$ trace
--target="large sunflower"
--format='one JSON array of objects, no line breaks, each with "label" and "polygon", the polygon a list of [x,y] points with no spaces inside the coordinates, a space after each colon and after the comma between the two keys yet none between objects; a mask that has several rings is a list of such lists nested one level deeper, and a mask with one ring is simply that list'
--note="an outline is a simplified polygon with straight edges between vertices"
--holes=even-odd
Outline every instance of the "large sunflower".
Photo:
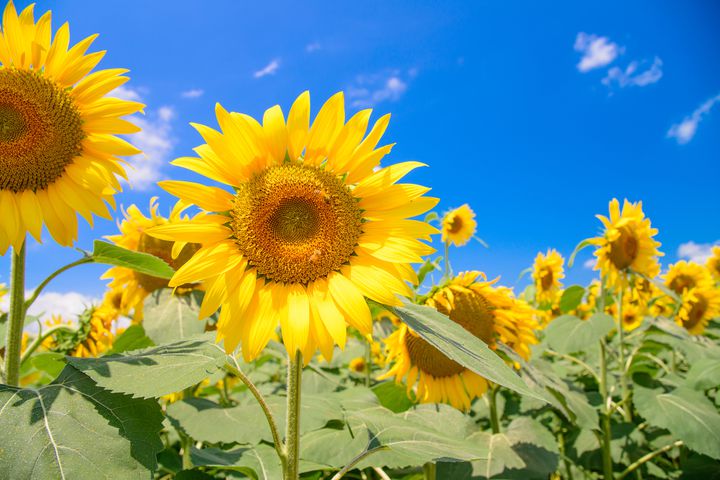
[{"label": "large sunflower", "polygon": [[[120,234],[106,237],[116,244],[126,249],[151,254],[162,259],[175,269],[179,268],[200,248],[200,244],[181,242],[174,243],[151,236],[145,232],[151,227],[180,221],[186,221],[188,217],[182,215],[183,207],[182,202],[177,202],[172,209],[168,219],[158,214],[157,198],[153,197],[150,201],[149,211],[150,216],[146,217],[135,204],[131,205],[124,213],[124,218],[118,227]],[[168,280],[141,273],[129,268],[116,266],[106,270],[101,279],[111,279],[108,287],[119,312],[124,315],[131,313],[136,323],[143,320],[143,302],[150,293],[168,286]]]},{"label": "large sunflower", "polygon": [[69,48],[69,28],[67,23],[63,24],[52,39],[50,11],[46,13],[35,23],[32,4],[18,16],[12,1],[5,8],[0,39],[0,196],[0,254],[4,254],[10,245],[19,250],[28,231],[40,242],[43,223],[58,244],[70,246],[77,237],[77,212],[92,225],[93,214],[110,219],[111,215],[105,202],[114,207],[113,195],[122,189],[117,178],[126,176],[118,155],[137,155],[138,150],[114,134],[136,133],[140,129],[121,117],[142,110],[143,104],[104,96],[128,80],[121,69],[101,70],[88,75],[104,56],[104,51],[85,54],[97,35],[92,35]]},{"label": "large sunflower", "polygon": [[564,278],[564,272],[563,268],[564,258],[554,249],[550,249],[546,254],[538,253],[535,259],[533,267],[532,276],[535,288],[535,297],[538,304],[555,302],[559,294],[562,284],[560,280]]},{"label": "large sunflower", "polygon": [[334,343],[344,347],[347,323],[365,335],[371,333],[371,315],[364,296],[387,305],[399,305],[397,295],[412,294],[406,282],[418,280],[409,264],[423,261],[420,257],[434,250],[417,239],[427,240],[438,230],[423,222],[406,219],[423,213],[435,206],[438,199],[423,197],[429,188],[397,182],[421,163],[409,161],[379,169],[380,160],[390,151],[392,145],[376,147],[389,122],[389,114],[379,119],[365,137],[371,110],[362,110],[345,122],[343,93],[336,94],[325,103],[310,127],[310,97],[306,91],[295,100],[286,122],[279,105],[265,111],[262,125],[247,115],[228,112],[217,104],[216,113],[222,132],[200,125],[194,125],[207,143],[195,149],[201,158],[181,158],[172,162],[232,187],[232,191],[189,182],[175,181],[159,182],[164,189],[209,213],[190,221],[155,227],[150,232],[161,239],[202,243],[202,248],[173,276],[170,286],[202,281],[207,285],[200,316],[207,315],[222,307],[218,323],[218,338],[230,352],[241,342],[244,358],[254,359],[264,347],[280,322],[285,347],[292,355],[299,349],[307,362],[318,345],[325,359],[331,357]]},{"label": "large sunflower", "polygon": [[716,282],[720,280],[720,245],[712,246],[712,253],[711,257],[707,261],[706,266],[712,275]]},{"label": "large sunflower", "polygon": [[681,298],[682,302],[679,309],[676,319],[676,323],[684,327],[692,334],[701,334],[704,330],[711,319],[716,318],[720,315],[720,289],[714,286],[700,286],[685,291]]},{"label": "large sunflower", "polygon": [[702,266],[693,262],[688,262],[681,260],[669,267],[667,272],[664,277],[664,282],[667,287],[679,295],[681,295],[688,290],[698,287],[703,288],[712,288],[714,283],[709,270]]},{"label": "large sunflower", "polygon": [[[425,303],[442,313],[493,348],[498,340],[513,348],[523,358],[528,359],[530,355],[529,345],[537,343],[535,331],[538,327],[534,310],[525,302],[514,297],[510,288],[492,286],[496,281],[487,282],[481,272],[466,272],[453,279],[445,286],[436,291]],[[450,359],[434,347],[422,339],[403,323],[397,330],[386,339],[389,360],[393,365],[383,378],[395,377],[397,382],[401,382],[405,376],[409,392],[417,382],[416,397],[420,402],[449,403],[457,408],[467,410],[474,398],[483,394],[487,388],[487,380]]]},{"label": "large sunflower", "polygon": [[475,233],[477,224],[475,220],[475,214],[468,204],[465,204],[446,213],[442,219],[441,238],[444,243],[452,243],[457,246],[463,246],[472,238]]},{"label": "large sunflower", "polygon": [[651,228],[651,221],[645,217],[642,208],[642,202],[632,203],[625,200],[621,213],[618,199],[613,199],[609,205],[610,218],[597,214],[605,228],[602,236],[591,239],[591,243],[598,247],[594,253],[597,258],[595,270],[600,270],[602,275],[606,280],[607,287],[624,288],[628,285],[627,276],[629,270],[653,278],[658,274],[660,269],[657,257],[664,255],[657,249],[661,244],[652,238],[658,233],[657,229]]}]

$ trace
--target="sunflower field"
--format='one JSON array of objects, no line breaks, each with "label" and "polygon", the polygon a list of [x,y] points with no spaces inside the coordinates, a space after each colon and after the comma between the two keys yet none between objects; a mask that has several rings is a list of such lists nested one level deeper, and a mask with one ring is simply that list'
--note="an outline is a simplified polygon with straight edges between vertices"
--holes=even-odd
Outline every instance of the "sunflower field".
[{"label": "sunflower field", "polygon": [[[595,237],[579,238],[574,252],[542,251],[522,274],[531,284],[521,292],[481,268],[455,272],[451,260],[460,248],[478,239],[476,215],[468,204],[443,212],[427,187],[402,180],[425,163],[410,161],[394,164],[385,135],[391,116],[374,117],[370,108],[348,116],[342,91],[325,100],[312,116],[310,93],[302,92],[288,108],[271,106],[260,119],[216,105],[213,126],[194,124],[198,147],[170,163],[196,175],[196,181],[162,180],[158,186],[178,199],[171,205],[155,199],[115,211],[126,170],[125,156],[139,153],[131,138],[140,128],[127,118],[145,106],[112,94],[129,79],[123,69],[95,69],[105,52],[88,53],[95,35],[71,45],[68,23],[53,29],[50,11],[36,19],[32,6],[18,12],[11,1],[4,10],[0,43],[0,253],[11,260],[11,272],[0,293],[9,303],[1,318],[0,479],[151,479],[362,480],[579,479],[720,479],[720,246],[705,264],[680,261],[660,270],[661,244],[641,202],[610,200]],[[86,264],[105,264],[103,299],[75,318],[54,315],[41,319],[27,312],[47,286]],[[79,217],[92,225],[95,217],[117,220],[117,234],[95,240],[92,251],[78,250],[75,261],[51,273],[34,291],[26,290],[26,244],[29,236],[70,248],[77,242]],[[593,250],[595,278],[589,285],[566,285],[565,272],[582,249]]]}]

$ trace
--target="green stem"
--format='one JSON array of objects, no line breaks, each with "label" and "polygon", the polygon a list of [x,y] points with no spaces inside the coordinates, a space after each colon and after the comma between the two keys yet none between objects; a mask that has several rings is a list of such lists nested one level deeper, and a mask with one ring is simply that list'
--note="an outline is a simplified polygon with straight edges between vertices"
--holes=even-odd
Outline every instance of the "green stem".
[{"label": "green stem", "polygon": [[574,480],[571,464],[569,460],[566,455],[566,451],[564,434],[562,428],[560,428],[560,432],[558,434],[558,444],[560,455],[563,460],[563,464],[566,471],[567,477],[565,477],[569,480]]},{"label": "green stem", "polygon": [[193,464],[191,458],[191,453],[192,439],[182,432],[180,435],[181,440],[182,454],[182,466],[183,470],[189,470],[193,468]]},{"label": "green stem", "polygon": [[449,258],[449,242],[445,242],[444,247],[444,268],[445,278],[449,280],[452,276],[452,275]]},{"label": "green stem", "polygon": [[301,380],[303,364],[302,353],[297,349],[294,360],[288,355],[287,405],[287,412],[286,445],[287,461],[285,467],[285,473],[284,480],[299,480],[299,430],[301,403]]},{"label": "green stem", "polygon": [[365,347],[365,386],[370,388],[372,376],[372,354],[370,341],[366,338]]},{"label": "green stem", "polygon": [[600,381],[599,388],[601,397],[603,401],[602,424],[602,450],[603,462],[604,480],[613,480],[613,466],[611,452],[611,430],[610,411],[608,399],[606,349],[605,340],[600,340]]},{"label": "green stem", "polygon": [[631,407],[629,395],[627,377],[626,373],[627,371],[625,359],[625,345],[624,336],[623,313],[623,303],[624,289],[620,287],[617,300],[618,306],[617,310],[618,314],[619,352],[621,395],[622,395],[621,400],[625,405],[623,418],[628,422],[632,421]]},{"label": "green stem", "polygon": [[548,349],[546,349],[543,353],[553,356],[556,356],[577,364],[582,367],[594,377],[599,384],[600,379],[597,373],[586,363],[581,360],[566,354],[564,354]]},{"label": "green stem", "polygon": [[41,345],[44,340],[54,334],[55,332],[64,330],[65,331],[75,332],[75,329],[67,325],[55,325],[44,332],[43,333],[41,329],[38,334],[30,345],[26,349],[21,356],[20,363],[21,367],[30,357],[35,350]]},{"label": "green stem", "polygon": [[388,448],[387,446],[379,446],[369,450],[365,450],[351,460],[349,463],[333,476],[331,480],[339,480],[353,468],[357,464],[365,458],[376,452],[384,450]]},{"label": "green stem", "polygon": [[57,276],[73,267],[88,263],[93,263],[93,258],[89,256],[86,256],[62,267],[52,273],[39,284],[25,303],[25,308],[27,311],[47,285]]},{"label": "green stem", "polygon": [[424,480],[436,480],[436,464],[433,462],[428,462],[423,465]]},{"label": "green stem", "polygon": [[633,463],[624,470],[617,478],[617,480],[621,480],[644,464],[656,457],[676,447],[681,447],[684,441],[678,440],[659,449],[649,453],[645,455]]},{"label": "green stem", "polygon": [[491,383],[488,394],[488,401],[490,413],[490,421],[493,434],[497,434],[500,433],[500,426],[497,408],[496,396],[499,389],[497,385]]},{"label": "green stem", "polygon": [[25,314],[24,298],[25,290],[25,241],[19,251],[13,250],[11,254],[11,268],[10,277],[11,281],[10,292],[10,302],[8,315],[5,356],[5,367],[6,383],[11,386],[18,386],[19,382],[22,336]]}]

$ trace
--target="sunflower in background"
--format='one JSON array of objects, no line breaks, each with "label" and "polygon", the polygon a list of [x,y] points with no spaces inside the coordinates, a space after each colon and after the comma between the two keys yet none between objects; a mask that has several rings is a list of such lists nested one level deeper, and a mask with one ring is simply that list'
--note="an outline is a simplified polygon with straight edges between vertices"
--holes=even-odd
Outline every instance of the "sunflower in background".
[{"label": "sunflower in background", "polygon": [[[525,302],[515,298],[510,288],[493,286],[497,280],[487,282],[483,273],[473,271],[460,274],[430,296],[424,304],[436,309],[493,348],[498,340],[508,345],[523,358],[528,359],[530,355],[529,345],[537,343],[535,331],[538,327],[534,310]],[[486,379],[450,359],[421,338],[403,323],[399,329],[387,338],[388,360],[393,366],[381,378],[394,378],[398,382],[406,381],[408,392],[417,384],[415,397],[422,403],[448,403],[459,409],[468,410],[473,399],[480,396],[487,390],[488,384]]]},{"label": "sunflower in background", "polygon": [[707,268],[710,272],[716,282],[720,282],[720,244],[712,247],[712,254],[710,258],[708,258],[706,265]]},{"label": "sunflower in background", "polygon": [[389,123],[389,115],[383,116],[368,130],[371,110],[362,110],[346,121],[343,93],[334,94],[321,108],[311,126],[310,122],[310,95],[305,91],[293,104],[286,120],[279,105],[266,110],[261,125],[251,117],[215,106],[221,132],[202,125],[194,125],[207,143],[195,149],[200,158],[181,158],[172,162],[231,187],[231,191],[195,183],[178,181],[159,182],[164,189],[208,213],[192,220],[154,227],[150,233],[164,240],[202,243],[202,247],[174,276],[169,286],[205,281],[206,292],[201,309],[201,317],[220,309],[217,339],[229,353],[240,343],[245,360],[252,360],[262,351],[280,323],[284,345],[291,356],[301,351],[307,363],[318,347],[325,358],[331,359],[334,345],[345,346],[348,324],[356,328],[363,336],[371,333],[372,319],[365,297],[387,305],[400,305],[397,295],[412,295],[408,282],[416,283],[418,278],[410,266],[435,250],[425,243],[437,230],[423,221],[408,220],[436,206],[437,199],[423,196],[430,188],[397,182],[422,163],[406,162],[380,168],[380,160],[391,151],[392,145],[377,146]]},{"label": "sunflower in background", "polygon": [[709,270],[703,266],[693,262],[687,262],[683,260],[670,266],[667,272],[664,276],[664,284],[678,295],[682,295],[689,290],[698,287],[702,289],[712,288],[714,285],[713,279]]},{"label": "sunflower in background", "polygon": [[[136,205],[132,205],[124,212],[124,218],[118,227],[120,234],[106,237],[117,245],[130,250],[151,254],[162,259],[175,269],[180,268],[201,246],[197,243],[177,242],[175,243],[150,236],[146,232],[150,227],[189,220],[187,216],[182,215],[183,207],[181,202],[176,203],[167,218],[158,214],[157,196],[150,199],[149,212],[150,216],[146,217]],[[143,306],[145,298],[152,292],[168,286],[168,280],[137,272],[128,268],[116,266],[109,269],[102,275],[101,279],[112,279],[108,285],[113,304],[117,305],[117,310],[125,316],[131,312],[135,324],[143,320]],[[181,293],[198,285],[182,285]]]},{"label": "sunflower in background", "polygon": [[677,324],[688,330],[691,334],[698,335],[703,333],[710,320],[720,316],[720,289],[714,286],[700,286],[687,290],[682,294],[680,306],[675,320]]},{"label": "sunflower in background", "polygon": [[55,241],[64,246],[70,246],[77,238],[78,230],[77,213],[93,225],[93,215],[111,219],[107,204],[115,206],[113,195],[121,189],[118,177],[126,177],[120,156],[134,155],[141,152],[115,135],[138,132],[139,128],[121,117],[140,111],[145,106],[139,103],[105,96],[128,80],[123,69],[102,70],[89,74],[101,60],[105,51],[85,54],[97,35],[90,36],[69,48],[69,26],[65,22],[52,37],[51,13],[47,12],[35,22],[32,4],[18,16],[12,0],[4,11],[0,42],[0,205],[0,256],[12,245],[17,250],[21,249],[28,231],[40,242],[43,223]]},{"label": "sunflower in background", "polygon": [[110,305],[103,303],[89,308],[79,316],[76,322],[58,315],[52,315],[51,319],[45,321],[46,327],[52,327],[60,325],[65,325],[72,328],[58,331],[43,340],[42,347],[48,351],[57,352],[76,357],[98,357],[111,348],[115,337],[120,331],[114,331],[114,323],[118,318],[118,312]]},{"label": "sunflower in background", "polygon": [[642,208],[642,202],[631,203],[626,199],[621,212],[618,199],[613,199],[609,205],[609,218],[601,215],[597,215],[605,227],[603,235],[590,240],[591,244],[598,247],[594,254],[598,258],[594,270],[600,270],[601,274],[609,288],[624,288],[628,286],[627,274],[631,271],[653,278],[658,275],[660,268],[657,257],[664,255],[657,249],[661,244],[652,238],[658,233],[657,229],[651,228],[651,221],[645,217]]},{"label": "sunflower in background", "polygon": [[464,246],[473,237],[476,231],[477,223],[475,220],[475,214],[468,204],[465,204],[446,213],[442,219],[441,226],[441,238],[442,242],[448,244],[452,243],[456,246]]},{"label": "sunflower in background", "polygon": [[535,299],[538,304],[552,304],[556,302],[561,292],[562,285],[561,281],[564,277],[564,258],[554,249],[549,249],[546,254],[538,253],[535,259],[532,272],[532,277],[535,288]]}]

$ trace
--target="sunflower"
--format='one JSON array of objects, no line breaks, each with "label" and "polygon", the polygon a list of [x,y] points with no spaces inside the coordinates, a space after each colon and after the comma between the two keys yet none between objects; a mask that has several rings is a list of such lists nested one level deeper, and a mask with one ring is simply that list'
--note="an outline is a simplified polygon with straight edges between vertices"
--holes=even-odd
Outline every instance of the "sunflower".
[{"label": "sunflower", "polygon": [[55,315],[45,322],[46,326],[66,325],[72,327],[72,330],[60,330],[44,340],[42,345],[46,350],[57,352],[76,357],[97,357],[111,348],[115,335],[113,331],[113,322],[118,319],[117,311],[110,305],[103,303],[98,306],[89,308],[78,317],[77,325],[71,320]]},{"label": "sunflower", "polygon": [[[534,310],[525,302],[514,297],[510,288],[493,286],[497,280],[486,282],[484,274],[475,271],[461,274],[436,291],[425,303],[443,313],[494,349],[498,340],[513,348],[521,357],[528,359],[530,355],[529,345],[538,342],[534,331],[538,328]],[[406,377],[408,392],[417,384],[416,397],[420,402],[449,403],[457,408],[467,410],[474,398],[482,395],[487,390],[487,380],[452,360],[423,340],[403,323],[397,330],[386,339],[389,360],[393,365],[381,378],[394,378],[399,383]]]},{"label": "sunflower", "polygon": [[696,287],[705,288],[712,288],[714,284],[710,271],[703,266],[693,262],[687,262],[683,260],[671,265],[664,277],[665,286],[679,295],[681,295],[688,290]]},{"label": "sunflower", "polygon": [[477,224],[475,220],[475,214],[467,203],[455,209],[450,211],[443,216],[441,229],[442,235],[441,239],[445,243],[452,243],[457,246],[463,246],[472,238],[475,233]]},{"label": "sunflower", "polygon": [[598,247],[594,253],[597,258],[595,270],[600,270],[609,287],[622,288],[627,286],[627,273],[631,270],[639,274],[652,278],[658,274],[660,269],[657,257],[664,255],[657,249],[661,244],[653,239],[658,231],[652,228],[649,219],[645,218],[642,208],[642,202],[632,203],[625,200],[621,213],[618,199],[613,199],[609,205],[610,218],[597,214],[605,228],[602,236],[591,239],[591,243]]},{"label": "sunflower", "polygon": [[366,361],[364,357],[356,357],[349,362],[349,369],[357,373],[361,373],[365,371],[366,367]]},{"label": "sunflower", "polygon": [[46,13],[35,23],[32,4],[18,15],[12,1],[5,8],[0,36],[0,216],[0,254],[4,254],[11,244],[16,250],[22,246],[28,231],[40,242],[42,226],[46,225],[53,239],[63,246],[70,246],[77,237],[77,213],[93,225],[93,214],[110,219],[111,215],[105,202],[114,207],[113,195],[121,189],[118,177],[127,177],[118,156],[138,154],[139,150],[114,135],[135,133],[141,129],[121,117],[138,112],[143,108],[143,104],[104,96],[128,80],[121,69],[101,70],[88,75],[104,56],[104,51],[85,54],[97,35],[92,35],[69,48],[69,28],[67,23],[63,24],[52,39],[50,11]]},{"label": "sunflower", "polygon": [[550,249],[546,254],[538,253],[535,259],[532,273],[532,277],[535,287],[536,302],[539,304],[548,303],[552,303],[558,298],[562,284],[560,280],[564,278],[564,272],[563,268],[564,258],[554,249]]},{"label": "sunflower", "polygon": [[716,282],[720,280],[720,245],[712,246],[712,254],[710,258],[708,258],[706,265],[707,269],[709,270]]},{"label": "sunflower", "polygon": [[[136,205],[131,205],[124,213],[124,219],[119,225],[120,234],[106,237],[117,245],[130,250],[151,254],[162,259],[175,269],[183,265],[200,247],[198,243],[174,242],[162,240],[145,233],[148,229],[154,226],[188,220],[187,216],[182,215],[183,206],[180,201],[173,207],[168,218],[158,215],[157,196],[150,199],[149,211],[150,216],[146,217]],[[168,280],[137,272],[128,268],[116,266],[107,270],[101,278],[111,280],[108,286],[110,290],[109,299],[120,313],[125,315],[132,311],[135,323],[142,321],[144,300],[148,295],[157,290],[168,286]],[[196,285],[184,285],[185,290]]]},{"label": "sunflower", "polygon": [[306,91],[292,105],[286,122],[279,105],[265,111],[262,125],[247,115],[228,112],[217,104],[216,113],[222,132],[200,125],[194,125],[207,143],[195,150],[201,158],[181,158],[172,162],[232,187],[232,191],[189,182],[175,181],[159,182],[164,189],[201,208],[204,213],[190,221],[154,227],[150,232],[162,240],[200,242],[203,246],[174,276],[169,286],[204,281],[207,289],[200,312],[201,318],[221,307],[217,338],[229,353],[241,342],[244,359],[254,359],[267,343],[279,320],[284,344],[291,355],[300,350],[308,362],[318,345],[325,358],[331,358],[334,343],[344,347],[347,323],[366,335],[371,333],[371,314],[364,296],[386,305],[400,305],[397,295],[411,295],[407,281],[418,281],[409,263],[419,263],[434,250],[418,239],[428,240],[437,230],[426,223],[407,219],[422,214],[437,204],[437,199],[422,196],[430,189],[397,181],[423,163],[407,162],[379,168],[380,161],[393,146],[376,147],[389,122],[389,114],[379,119],[365,137],[371,110],[362,110],[345,122],[344,98],[341,92],[327,100],[310,127],[310,97]]},{"label": "sunflower", "polygon": [[714,286],[699,286],[685,291],[682,296],[682,301],[676,319],[677,324],[684,327],[692,334],[701,334],[704,330],[711,319],[716,318],[720,315],[720,290]]},{"label": "sunflower", "polygon": [[[625,331],[632,331],[641,325],[646,313],[646,307],[644,302],[634,300],[632,295],[623,295],[622,314],[622,325]],[[615,317],[617,317],[616,312],[617,305],[613,305],[608,311]]]}]

